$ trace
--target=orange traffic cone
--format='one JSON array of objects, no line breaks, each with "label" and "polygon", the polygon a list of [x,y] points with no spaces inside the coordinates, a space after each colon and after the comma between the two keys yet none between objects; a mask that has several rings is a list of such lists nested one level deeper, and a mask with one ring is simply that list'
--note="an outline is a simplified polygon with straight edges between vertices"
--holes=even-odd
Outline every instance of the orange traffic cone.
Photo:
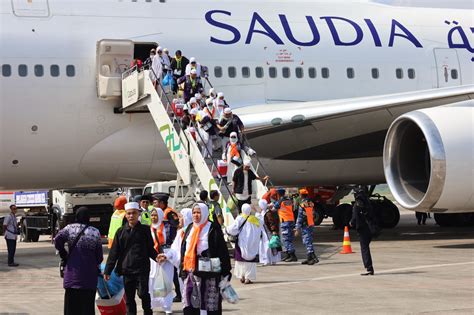
[{"label": "orange traffic cone", "polygon": [[343,247],[342,251],[339,253],[344,254],[349,254],[354,253],[352,250],[351,245],[348,226],[345,226],[344,230]]}]

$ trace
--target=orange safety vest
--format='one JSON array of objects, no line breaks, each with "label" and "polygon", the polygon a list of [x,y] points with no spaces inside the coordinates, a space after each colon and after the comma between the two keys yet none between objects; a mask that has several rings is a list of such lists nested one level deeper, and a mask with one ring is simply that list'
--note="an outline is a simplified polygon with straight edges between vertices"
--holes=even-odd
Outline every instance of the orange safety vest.
[{"label": "orange safety vest", "polygon": [[313,211],[313,207],[311,206],[312,202],[309,202],[309,203],[305,201],[300,206],[305,210],[307,221],[308,226],[314,226],[314,220]]},{"label": "orange safety vest", "polygon": [[163,221],[168,221],[168,214],[171,212],[175,213],[176,216],[178,216],[177,212],[173,209],[171,207],[167,207],[164,211],[164,217]]},{"label": "orange safety vest", "polygon": [[293,202],[290,200],[283,200],[280,204],[280,209],[278,210],[278,214],[280,218],[280,221],[283,222],[294,221],[293,206]]},{"label": "orange safety vest", "polygon": [[159,229],[155,229],[154,227],[151,227],[152,235],[154,243],[154,247],[157,252],[160,253],[160,248],[164,243],[165,245],[164,230],[164,225],[162,222]]}]

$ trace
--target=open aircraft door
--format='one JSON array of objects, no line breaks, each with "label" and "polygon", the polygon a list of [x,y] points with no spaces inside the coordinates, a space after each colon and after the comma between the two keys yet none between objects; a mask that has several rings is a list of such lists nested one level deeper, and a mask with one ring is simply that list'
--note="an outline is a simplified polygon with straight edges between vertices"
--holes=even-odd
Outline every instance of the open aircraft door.
[{"label": "open aircraft door", "polygon": [[456,50],[452,49],[442,48],[433,49],[434,51],[436,62],[437,74],[438,88],[444,87],[457,86],[461,85],[461,78],[460,67],[458,57]]},{"label": "open aircraft door", "polygon": [[99,98],[106,99],[110,98],[121,97],[122,91],[122,74],[130,65],[134,55],[134,42],[130,40],[124,40],[104,39],[97,42],[96,53],[97,92]]}]

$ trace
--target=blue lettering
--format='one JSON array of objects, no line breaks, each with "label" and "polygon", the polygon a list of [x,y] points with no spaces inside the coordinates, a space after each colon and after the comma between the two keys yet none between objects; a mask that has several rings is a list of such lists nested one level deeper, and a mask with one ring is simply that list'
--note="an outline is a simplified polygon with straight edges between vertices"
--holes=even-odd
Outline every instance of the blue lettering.
[{"label": "blue lettering", "polygon": [[[409,30],[400,23],[394,19],[392,19],[392,25],[390,35],[389,43],[389,47],[393,47],[394,41],[396,36],[408,39],[411,42],[418,48],[422,48],[423,47],[421,44]],[[397,28],[403,32],[404,33],[396,33],[397,29]]]},{"label": "blue lettering", "polygon": [[320,35],[316,25],[313,18],[310,16],[306,16],[307,21],[311,30],[313,37],[312,41],[307,42],[303,42],[296,40],[292,32],[287,19],[285,15],[281,14],[279,16],[284,30],[287,37],[293,44],[301,46],[314,46],[318,44],[320,40]]},{"label": "blue lettering", "polygon": [[[329,17],[322,17],[320,18],[326,20],[327,23],[333,38],[334,42],[336,46],[353,46],[358,44],[362,41],[363,37],[363,32],[360,26],[354,22],[348,19],[340,17],[331,17],[327,16]],[[354,29],[356,33],[356,39],[351,42],[342,42],[340,38],[336,28],[334,24],[333,19],[343,21],[349,23]]]},{"label": "blue lettering", "polygon": [[210,41],[217,44],[227,44],[225,45],[233,44],[237,43],[240,39],[241,35],[238,29],[230,25],[214,20],[212,16],[215,13],[221,13],[226,15],[231,16],[231,13],[227,11],[219,10],[211,10],[213,11],[208,11],[205,16],[207,22],[212,25],[218,28],[221,28],[229,31],[233,34],[233,38],[230,40],[222,40],[211,36]]},{"label": "blue lettering", "polygon": [[380,38],[376,29],[374,25],[370,19],[364,19],[371,33],[374,40],[374,43],[376,47],[382,47],[382,44]]},{"label": "blue lettering", "polygon": [[[284,45],[284,43],[272,29],[258,14],[259,13],[254,12],[250,25],[248,34],[245,42],[246,44],[250,44],[252,39],[253,33],[258,33],[266,36],[272,39],[276,44],[280,45]],[[263,30],[257,30],[255,29],[256,23],[257,22],[265,29]]]}]

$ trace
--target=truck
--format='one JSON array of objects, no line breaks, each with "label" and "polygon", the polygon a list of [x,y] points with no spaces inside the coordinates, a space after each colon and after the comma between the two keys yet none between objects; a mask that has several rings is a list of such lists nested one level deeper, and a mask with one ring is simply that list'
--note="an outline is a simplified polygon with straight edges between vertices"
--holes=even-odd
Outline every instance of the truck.
[{"label": "truck", "polygon": [[100,232],[102,236],[107,236],[111,217],[114,210],[113,206],[115,199],[123,192],[118,188],[81,188],[79,189],[65,189],[52,191],[51,209],[53,224],[53,235],[66,225],[75,221],[75,212],[82,206],[86,206],[89,208],[91,217],[90,221],[90,225],[97,228]]},{"label": "truck", "polygon": [[17,219],[19,216],[20,232],[20,241],[27,242],[37,242],[41,234],[50,234],[52,230],[52,215],[49,208],[49,201],[52,194],[48,191],[29,191],[25,192],[21,191],[14,193],[14,202],[17,207]]},{"label": "truck", "polygon": [[183,185],[175,180],[170,181],[152,182],[147,184],[143,189],[142,195],[155,194],[165,194],[169,196],[168,204],[173,208],[177,206],[182,207],[191,206],[197,199],[198,201],[199,191],[197,191],[195,196],[192,195],[193,190],[191,186]]}]

